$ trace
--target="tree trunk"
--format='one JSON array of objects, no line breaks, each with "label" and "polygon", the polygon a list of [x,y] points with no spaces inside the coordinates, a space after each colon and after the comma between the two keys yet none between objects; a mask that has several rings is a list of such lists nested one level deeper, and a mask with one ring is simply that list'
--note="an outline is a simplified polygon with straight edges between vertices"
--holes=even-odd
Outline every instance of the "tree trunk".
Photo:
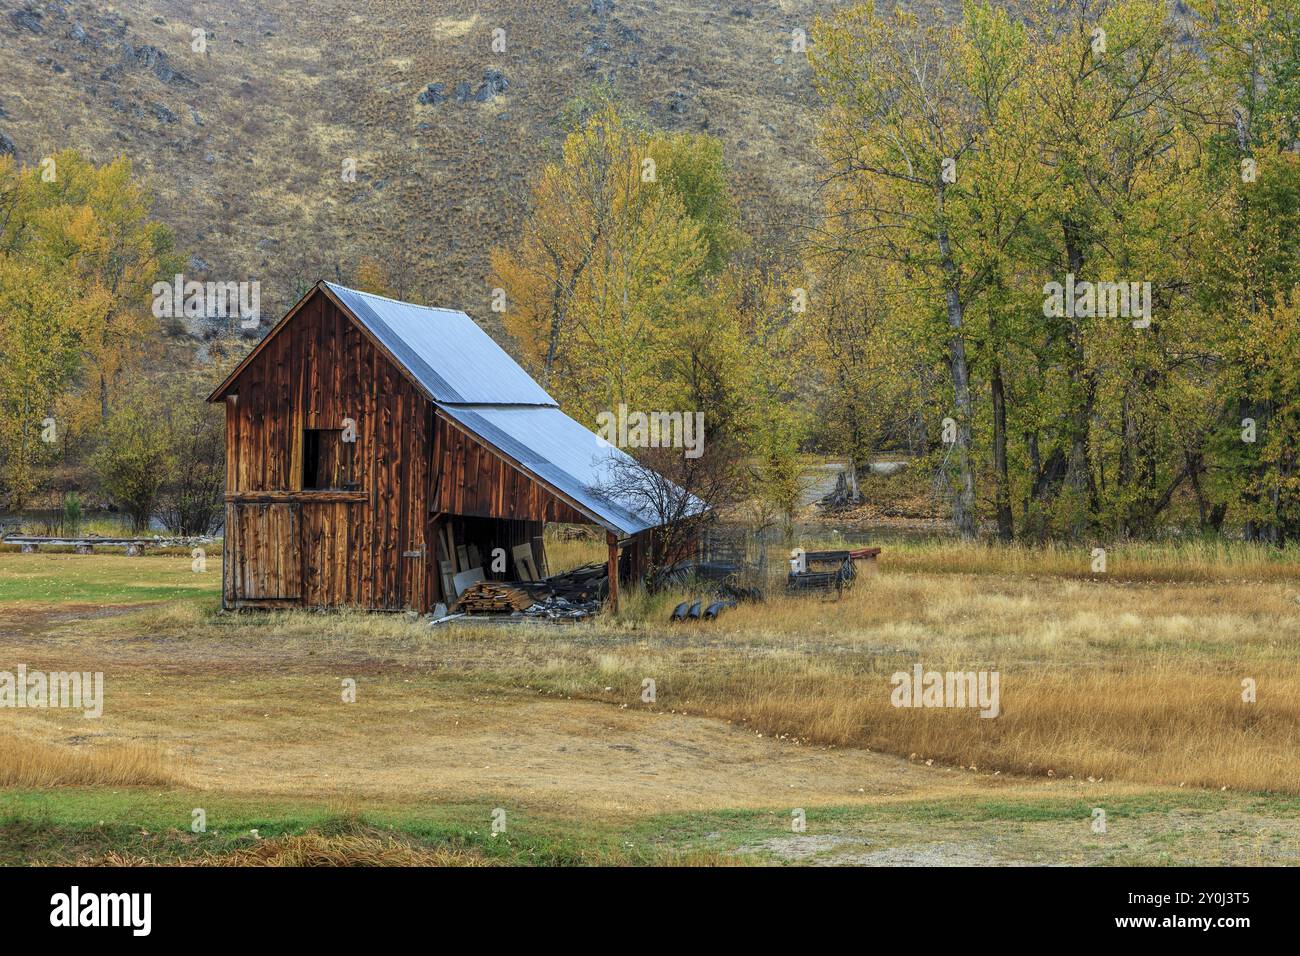
[{"label": "tree trunk", "polygon": [[945,191],[942,182],[938,185],[938,227],[937,238],[946,287],[945,294],[948,325],[952,333],[950,340],[950,356],[955,408],[957,415],[957,432],[955,445],[959,475],[953,502],[954,527],[965,540],[976,538],[975,485],[970,452],[972,409],[964,334],[964,312],[959,289],[959,273],[952,256],[944,209]]},{"label": "tree trunk", "polygon": [[862,501],[858,481],[858,465],[856,451],[848,457],[845,470],[842,474],[845,484],[846,495],[851,503],[858,504]]},{"label": "tree trunk", "polygon": [[[1070,343],[1073,352],[1076,392],[1069,420],[1069,451],[1064,482],[1084,504],[1087,513],[1071,516],[1072,531],[1078,536],[1085,524],[1091,524],[1097,510],[1096,487],[1091,470],[1090,430],[1096,399],[1096,381],[1094,373],[1088,369],[1083,325],[1077,317],[1071,316],[1068,324]],[[1067,219],[1063,224],[1067,270],[1077,277],[1085,264],[1081,231],[1077,224]]]},{"label": "tree trunk", "polygon": [[1191,485],[1198,509],[1198,529],[1203,534],[1210,530],[1210,509],[1200,481],[1200,474],[1204,468],[1203,457],[1200,453],[1193,453],[1188,450],[1185,454],[1185,461]]},{"label": "tree trunk", "polygon": [[1014,536],[1014,527],[1008,473],[1006,446],[1007,442],[1006,425],[1005,392],[1000,363],[995,360],[992,367],[991,388],[993,415],[993,445],[996,487],[995,492],[998,535],[1001,541],[1010,542]]}]

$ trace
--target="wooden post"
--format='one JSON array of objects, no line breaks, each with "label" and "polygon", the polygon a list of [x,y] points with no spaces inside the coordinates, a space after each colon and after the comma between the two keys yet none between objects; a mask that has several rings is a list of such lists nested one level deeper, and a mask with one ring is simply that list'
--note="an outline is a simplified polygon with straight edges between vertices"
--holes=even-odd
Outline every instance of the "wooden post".
[{"label": "wooden post", "polygon": [[619,553],[617,536],[612,532],[607,532],[607,542],[609,551],[608,564],[608,599],[610,608],[615,614],[618,610],[618,561]]}]

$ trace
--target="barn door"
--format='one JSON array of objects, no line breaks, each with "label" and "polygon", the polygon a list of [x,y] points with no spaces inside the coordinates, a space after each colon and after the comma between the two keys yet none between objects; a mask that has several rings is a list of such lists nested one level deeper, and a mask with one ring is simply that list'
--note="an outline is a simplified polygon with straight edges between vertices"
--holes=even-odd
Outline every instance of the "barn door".
[{"label": "barn door", "polygon": [[426,599],[426,531],[427,519],[411,507],[403,517],[401,538],[402,556],[400,581],[402,608],[423,612],[427,610]]},{"label": "barn door", "polygon": [[292,503],[241,503],[236,506],[236,560],[234,588],[236,601],[297,601],[301,595],[298,527],[299,523],[298,505]]},{"label": "barn door", "polygon": [[336,607],[349,603],[348,585],[349,533],[350,504],[334,502],[304,502],[301,507],[302,602],[307,607]]},{"label": "barn door", "polygon": [[417,405],[410,428],[417,439],[411,442],[402,466],[398,505],[399,513],[399,541],[401,558],[398,577],[400,607],[423,613],[429,609],[428,577],[430,564],[427,509],[430,470],[433,451],[433,405],[422,402]]}]

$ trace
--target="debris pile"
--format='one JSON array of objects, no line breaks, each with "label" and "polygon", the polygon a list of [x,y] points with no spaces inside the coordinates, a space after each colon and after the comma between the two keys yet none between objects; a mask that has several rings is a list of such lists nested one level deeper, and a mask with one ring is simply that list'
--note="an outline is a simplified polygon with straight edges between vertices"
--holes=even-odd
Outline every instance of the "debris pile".
[{"label": "debris pile", "polygon": [[601,563],[591,563],[549,577],[539,582],[526,582],[522,585],[534,591],[541,591],[579,601],[604,598],[607,588],[608,566]]},{"label": "debris pile", "polygon": [[561,619],[579,620],[598,614],[608,591],[608,569],[604,564],[592,563],[545,579],[539,582],[519,582],[516,586],[528,591],[535,603],[522,613],[528,616],[554,620]]},{"label": "debris pile", "polygon": [[874,562],[882,550],[877,547],[848,550],[834,550],[802,552],[798,549],[791,554],[791,568],[787,581],[787,588],[792,591],[814,591],[833,592],[837,597],[852,586],[859,572],[857,564],[861,561]]},{"label": "debris pile", "polygon": [[607,591],[607,568],[600,564],[590,564],[538,581],[480,581],[467,588],[453,606],[452,610],[468,614],[506,614],[551,620],[581,620],[599,613]]}]

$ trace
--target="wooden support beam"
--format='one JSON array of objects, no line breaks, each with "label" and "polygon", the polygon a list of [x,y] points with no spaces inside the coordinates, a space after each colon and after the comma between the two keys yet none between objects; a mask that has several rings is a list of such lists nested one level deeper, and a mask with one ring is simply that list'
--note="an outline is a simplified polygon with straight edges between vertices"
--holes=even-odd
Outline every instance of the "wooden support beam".
[{"label": "wooden support beam", "polygon": [[310,503],[365,503],[369,501],[368,493],[360,491],[324,490],[309,490],[305,491],[263,491],[226,494],[225,501],[240,504]]},{"label": "wooden support beam", "polygon": [[618,563],[619,553],[617,536],[611,532],[607,532],[608,556],[608,599],[610,608],[614,613],[618,613]]}]

